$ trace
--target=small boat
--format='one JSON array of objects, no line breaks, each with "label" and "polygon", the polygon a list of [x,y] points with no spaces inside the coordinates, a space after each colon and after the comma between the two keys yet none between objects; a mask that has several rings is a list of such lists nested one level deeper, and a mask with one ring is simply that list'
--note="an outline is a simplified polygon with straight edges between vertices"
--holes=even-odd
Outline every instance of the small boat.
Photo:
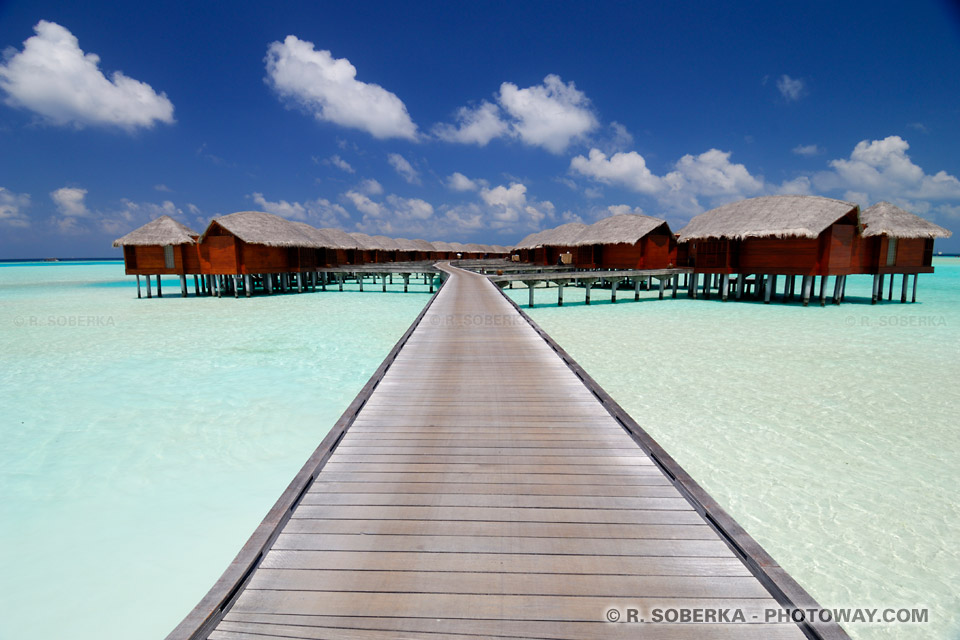
[{"label": "small boat", "polygon": [[55,257],[50,257],[52,258],[47,258],[42,261],[46,262],[59,262],[59,259]]}]

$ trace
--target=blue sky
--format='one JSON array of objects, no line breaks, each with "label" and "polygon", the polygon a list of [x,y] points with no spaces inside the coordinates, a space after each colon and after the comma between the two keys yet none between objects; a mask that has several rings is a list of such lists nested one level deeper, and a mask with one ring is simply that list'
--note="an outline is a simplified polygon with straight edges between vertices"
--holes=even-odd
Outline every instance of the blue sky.
[{"label": "blue sky", "polygon": [[[960,232],[960,11],[947,2],[650,2],[182,3],[58,2],[7,0],[0,3],[0,258],[107,256],[113,239],[165,212],[201,231],[211,217],[249,208],[265,210],[315,224],[401,237],[511,244],[534,230],[578,219],[589,222],[615,212],[638,211],[666,219],[676,231],[694,214],[735,199],[777,193],[812,193],[869,204],[886,199]],[[960,252],[960,234],[938,242],[937,250]]]}]

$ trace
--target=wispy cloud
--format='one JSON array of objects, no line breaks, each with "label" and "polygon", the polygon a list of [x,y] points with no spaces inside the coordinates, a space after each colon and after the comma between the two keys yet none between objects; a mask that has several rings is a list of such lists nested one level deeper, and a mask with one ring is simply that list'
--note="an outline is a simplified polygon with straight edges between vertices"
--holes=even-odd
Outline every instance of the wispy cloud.
[{"label": "wispy cloud", "polygon": [[789,102],[796,101],[803,97],[806,91],[806,86],[804,80],[792,78],[788,75],[784,74],[777,81],[777,87],[782,96]]}]

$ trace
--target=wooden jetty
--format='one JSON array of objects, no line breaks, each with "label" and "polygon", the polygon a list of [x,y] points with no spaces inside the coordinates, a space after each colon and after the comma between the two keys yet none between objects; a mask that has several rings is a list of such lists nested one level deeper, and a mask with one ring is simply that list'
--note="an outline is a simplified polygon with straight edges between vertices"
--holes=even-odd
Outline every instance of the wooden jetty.
[{"label": "wooden jetty", "polygon": [[[450,276],[311,457],[219,581],[168,638],[236,640],[271,638],[572,638],[585,640],[599,638],[848,638],[840,627],[831,623],[765,622],[765,611],[784,607],[817,608],[816,603],[559,347],[485,277],[440,264]],[[625,622],[632,608],[648,619],[654,609],[742,611],[744,622],[663,625]]]}]

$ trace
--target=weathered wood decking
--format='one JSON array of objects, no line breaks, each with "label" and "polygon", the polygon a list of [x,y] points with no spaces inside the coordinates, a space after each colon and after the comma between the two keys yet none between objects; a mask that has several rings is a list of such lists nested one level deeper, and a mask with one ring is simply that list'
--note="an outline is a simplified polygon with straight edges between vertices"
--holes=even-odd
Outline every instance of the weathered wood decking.
[{"label": "weathered wood decking", "polygon": [[[777,609],[789,601],[805,608],[816,604],[563,352],[482,276],[456,270],[313,457],[221,581],[170,638],[208,637],[226,640],[265,638],[700,638],[846,638],[836,625],[763,624],[766,609]],[[745,624],[625,624],[630,607],[649,620],[654,608],[743,610]],[[611,608],[622,616],[620,624],[605,622]]]}]

